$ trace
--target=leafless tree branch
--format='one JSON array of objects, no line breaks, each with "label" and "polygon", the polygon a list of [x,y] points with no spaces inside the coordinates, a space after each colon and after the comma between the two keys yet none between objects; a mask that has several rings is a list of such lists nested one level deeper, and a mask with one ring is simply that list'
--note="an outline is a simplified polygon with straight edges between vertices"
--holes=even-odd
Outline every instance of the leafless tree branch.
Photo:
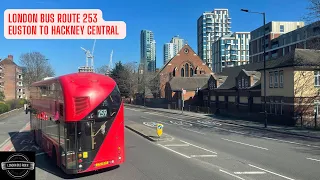
[{"label": "leafless tree branch", "polygon": [[23,73],[23,81],[26,87],[29,88],[32,83],[38,81],[39,81],[46,77],[51,77],[55,75],[54,69],[52,67],[49,63],[45,56],[39,52],[32,52],[30,53],[26,53],[21,55],[20,58],[20,62],[21,66],[25,68],[24,72]]}]

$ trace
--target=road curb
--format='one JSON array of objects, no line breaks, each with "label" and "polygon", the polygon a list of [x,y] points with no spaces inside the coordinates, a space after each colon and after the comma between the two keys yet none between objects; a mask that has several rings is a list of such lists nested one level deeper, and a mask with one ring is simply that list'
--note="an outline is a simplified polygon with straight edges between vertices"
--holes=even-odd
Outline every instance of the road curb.
[{"label": "road curb", "polygon": [[[285,134],[297,136],[310,138],[319,139],[320,139],[320,137],[306,135],[293,133],[289,132],[282,131],[271,129],[270,129],[259,127],[254,126],[246,125],[239,123],[228,122],[221,120],[215,120],[221,123],[236,125],[243,126],[241,127],[246,127],[254,129],[264,130],[272,132],[280,133]],[[169,112],[161,110],[156,109],[152,109],[153,111],[169,113],[176,114],[184,115],[184,116],[200,118],[199,116],[195,116],[183,114],[175,112]],[[125,104],[125,106],[132,107],[134,107],[144,109],[151,109],[147,107],[142,107],[138,105],[135,105]],[[208,119],[212,119],[210,118],[208,117]]]},{"label": "road curb", "polygon": [[21,112],[22,109],[23,111],[23,107],[21,108],[14,109],[4,113],[0,114],[0,118],[5,117],[3,116],[9,115],[9,116],[17,112]]},{"label": "road curb", "polygon": [[153,142],[154,142],[158,141],[154,139],[136,130],[126,125],[125,126],[126,128],[136,133],[137,134],[138,134],[143,137]]}]

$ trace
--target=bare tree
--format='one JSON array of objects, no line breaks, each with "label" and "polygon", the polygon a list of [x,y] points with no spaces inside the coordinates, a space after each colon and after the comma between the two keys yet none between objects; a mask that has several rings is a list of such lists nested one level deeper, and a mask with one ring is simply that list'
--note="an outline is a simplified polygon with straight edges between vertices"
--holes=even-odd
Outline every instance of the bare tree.
[{"label": "bare tree", "polygon": [[[317,89],[315,88],[311,88],[309,87],[314,87],[314,76],[313,71],[295,71],[294,74],[294,90],[295,104],[297,104],[296,108],[295,109],[295,114],[300,116],[301,114],[304,118],[304,119],[301,125],[308,126],[313,126],[314,124],[314,114],[313,110],[314,110],[315,101],[319,98],[319,94]],[[301,124],[300,119],[297,119],[297,124]]]},{"label": "bare tree", "polygon": [[308,23],[314,22],[320,20],[320,0],[308,0],[309,2],[309,6],[307,8],[308,12],[304,18]]},{"label": "bare tree", "polygon": [[106,74],[107,73],[109,68],[108,67],[107,65],[102,65],[104,66],[99,67],[96,69],[96,73],[101,74]]},{"label": "bare tree", "polygon": [[26,53],[21,55],[20,58],[20,63],[23,68],[24,66],[23,77],[23,81],[26,87],[29,88],[32,83],[38,81],[39,81],[46,77],[51,77],[55,75],[54,69],[52,67],[49,63],[45,56],[39,52],[34,52],[30,53]]}]

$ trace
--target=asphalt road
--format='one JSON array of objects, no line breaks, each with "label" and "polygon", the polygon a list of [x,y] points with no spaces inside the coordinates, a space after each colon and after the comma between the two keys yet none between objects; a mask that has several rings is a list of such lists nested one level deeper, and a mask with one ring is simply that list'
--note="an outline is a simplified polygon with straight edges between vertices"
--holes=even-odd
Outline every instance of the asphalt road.
[{"label": "asphalt road", "polygon": [[[14,132],[18,131],[12,140],[14,148],[17,151],[25,150],[28,151],[36,151],[37,155],[36,162],[36,178],[40,180],[68,179],[72,179],[76,178],[81,179],[97,180],[101,179],[118,180],[177,180],[184,179],[193,180],[206,179],[210,180],[214,179],[221,180],[229,180],[231,176],[223,172],[228,172],[223,169],[209,164],[200,160],[202,157],[196,157],[191,161],[184,157],[171,152],[161,146],[151,142],[136,134],[128,130],[125,131],[126,139],[126,160],[124,164],[120,166],[95,173],[74,176],[66,175],[59,169],[54,166],[49,158],[43,153],[39,147],[35,146],[32,140],[32,137],[29,131],[19,132],[26,122],[28,117],[21,113],[7,119],[6,122],[17,120],[16,126],[14,128],[8,124],[9,125],[3,124],[2,128],[6,129],[10,128],[14,129]],[[130,112],[125,114],[126,121],[130,119]]]},{"label": "asphalt road", "polygon": [[[223,124],[198,118],[193,118],[182,115],[154,112],[143,109],[127,108],[125,112],[130,121],[147,124],[153,124],[149,122],[156,122],[164,124],[164,133],[167,133],[175,138],[172,142],[161,143],[160,147],[189,161],[188,164],[196,162],[194,160],[203,162],[212,169],[218,169],[219,173],[228,175],[230,179],[249,180],[247,179],[268,180],[284,179],[291,180],[320,180],[320,144],[319,140],[278,133],[232,125]],[[204,179],[199,177],[198,179]]]}]

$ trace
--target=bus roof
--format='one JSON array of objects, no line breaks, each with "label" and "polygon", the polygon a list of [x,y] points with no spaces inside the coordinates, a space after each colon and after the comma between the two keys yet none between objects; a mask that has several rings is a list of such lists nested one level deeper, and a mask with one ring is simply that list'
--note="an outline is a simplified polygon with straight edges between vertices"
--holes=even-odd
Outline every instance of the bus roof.
[{"label": "bus roof", "polygon": [[111,77],[100,74],[89,72],[82,72],[78,73],[69,74],[61,76],[46,80],[36,82],[32,84],[33,87],[50,85],[53,83],[60,83],[63,93],[64,103],[66,110],[65,117],[67,121],[75,121],[79,120],[83,118],[104,100],[109,96],[116,86],[116,83]]}]

